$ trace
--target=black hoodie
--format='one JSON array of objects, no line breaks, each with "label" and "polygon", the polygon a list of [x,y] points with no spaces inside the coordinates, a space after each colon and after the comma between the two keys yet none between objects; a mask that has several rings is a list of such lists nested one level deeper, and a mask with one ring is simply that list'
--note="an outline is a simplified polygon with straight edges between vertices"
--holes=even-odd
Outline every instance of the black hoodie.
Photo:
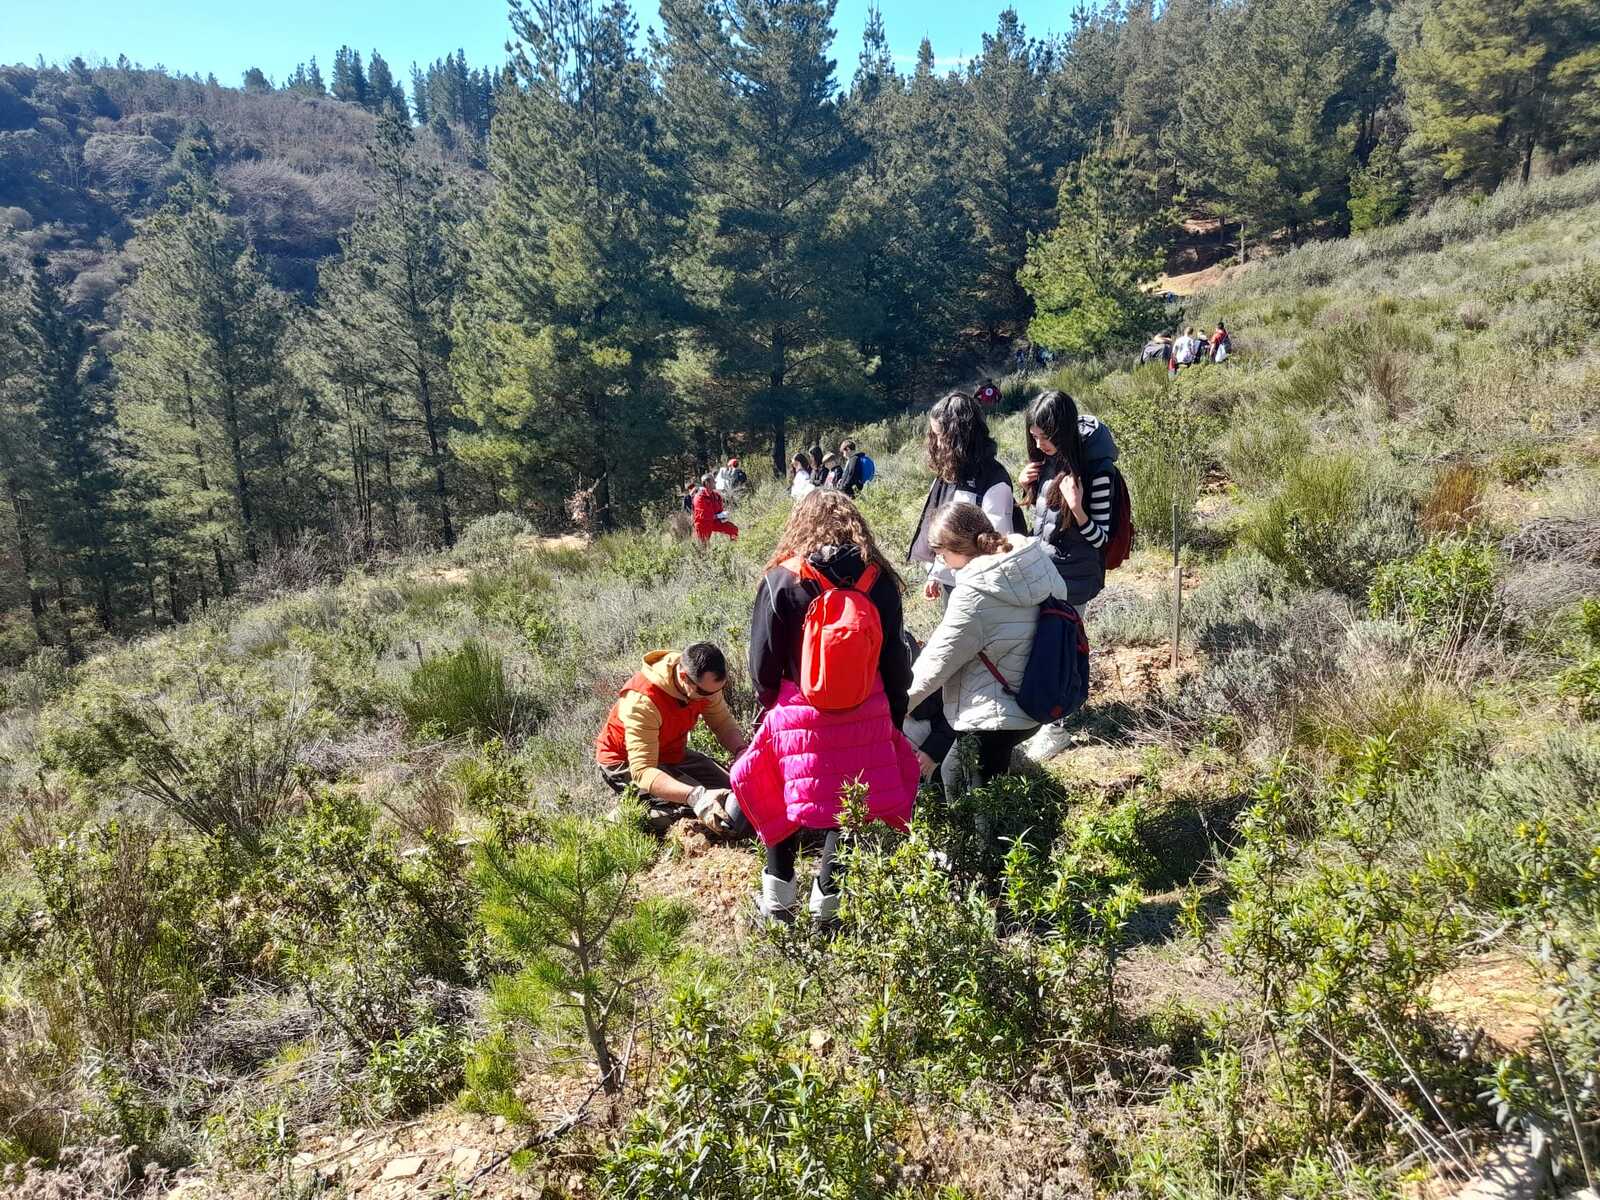
[{"label": "black hoodie", "polygon": [[[768,571],[759,585],[752,616],[750,642],[750,674],[760,703],[764,709],[774,705],[784,679],[799,683],[804,616],[821,589],[814,583],[806,581],[781,564]],[[906,715],[911,666],[902,643],[903,614],[900,591],[893,579],[881,573],[867,594],[877,609],[884,634],[879,668],[894,725],[899,727]],[[820,573],[839,586],[852,586],[864,572],[867,563],[857,546],[826,546],[809,555],[810,564]]]}]

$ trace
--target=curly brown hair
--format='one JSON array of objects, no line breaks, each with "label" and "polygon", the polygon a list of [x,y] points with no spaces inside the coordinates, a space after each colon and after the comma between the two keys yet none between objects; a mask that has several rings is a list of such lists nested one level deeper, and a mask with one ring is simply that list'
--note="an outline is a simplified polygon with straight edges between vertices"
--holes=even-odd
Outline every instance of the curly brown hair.
[{"label": "curly brown hair", "polygon": [[926,442],[928,464],[935,474],[948,483],[958,482],[973,472],[977,465],[995,456],[998,447],[990,433],[980,405],[970,396],[953,391],[933,407],[929,415]]},{"label": "curly brown hair", "polygon": [[881,575],[903,591],[904,585],[895,569],[877,547],[865,518],[851,498],[842,492],[830,489],[816,489],[796,503],[771,558],[764,569],[769,570],[794,557],[804,558],[824,546],[855,545],[867,561],[876,565]]}]

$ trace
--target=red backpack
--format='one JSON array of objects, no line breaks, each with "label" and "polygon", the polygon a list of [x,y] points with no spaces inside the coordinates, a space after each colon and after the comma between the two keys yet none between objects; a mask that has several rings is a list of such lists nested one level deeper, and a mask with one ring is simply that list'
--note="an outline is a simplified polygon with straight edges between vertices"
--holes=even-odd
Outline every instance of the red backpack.
[{"label": "red backpack", "polygon": [[803,561],[797,574],[822,589],[809,605],[803,622],[800,690],[808,702],[821,711],[837,711],[855,708],[868,698],[878,673],[883,636],[880,614],[867,594],[880,574],[875,564],[869,564],[854,586],[842,587],[825,578],[809,561]]},{"label": "red backpack", "polygon": [[1110,470],[1113,483],[1112,510],[1110,535],[1103,551],[1104,568],[1109,571],[1125,563],[1131,552],[1136,532],[1132,521],[1131,496],[1120,470],[1113,466]]}]

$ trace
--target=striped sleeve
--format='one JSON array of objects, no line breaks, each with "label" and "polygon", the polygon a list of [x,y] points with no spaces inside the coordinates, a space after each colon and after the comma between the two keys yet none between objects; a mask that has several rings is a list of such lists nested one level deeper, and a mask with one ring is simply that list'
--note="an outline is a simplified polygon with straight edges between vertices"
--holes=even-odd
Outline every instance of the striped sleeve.
[{"label": "striped sleeve", "polygon": [[1108,473],[1092,477],[1086,504],[1087,520],[1079,524],[1079,533],[1094,547],[1103,548],[1109,540],[1111,532],[1113,492],[1112,476]]}]

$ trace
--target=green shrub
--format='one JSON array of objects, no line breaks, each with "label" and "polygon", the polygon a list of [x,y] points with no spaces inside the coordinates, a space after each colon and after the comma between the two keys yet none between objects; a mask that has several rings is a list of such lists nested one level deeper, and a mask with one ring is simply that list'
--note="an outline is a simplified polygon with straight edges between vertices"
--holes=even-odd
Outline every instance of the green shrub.
[{"label": "green shrub", "polygon": [[1549,447],[1537,445],[1512,446],[1502,453],[1496,464],[1500,479],[1509,486],[1526,487],[1538,483],[1559,461],[1559,455]]},{"label": "green shrub", "polygon": [[569,1033],[588,1047],[608,1095],[622,1090],[613,1031],[632,1014],[659,977],[677,959],[691,911],[684,904],[639,896],[639,877],[654,861],[660,848],[629,813],[618,820],[598,822],[567,816],[556,819],[537,843],[511,847],[493,840],[482,847],[474,876],[483,889],[482,917],[493,937],[520,970],[494,981],[493,1012],[501,1023]]},{"label": "green shrub", "polygon": [[1303,419],[1291,411],[1268,408],[1256,408],[1238,414],[1230,421],[1222,450],[1222,460],[1229,477],[1243,488],[1254,491],[1265,491],[1274,486],[1292,466],[1305,456],[1310,444],[1310,436]]},{"label": "green shrub", "polygon": [[470,880],[468,851],[449,836],[430,832],[412,852],[404,852],[391,831],[379,827],[376,812],[342,788],[325,788],[308,800],[304,817],[283,824],[271,838],[249,897],[271,937],[276,965],[358,1046],[370,1048],[402,1035],[430,1018],[430,983],[459,987],[479,980],[489,954],[474,914],[479,895]]},{"label": "green shrub", "polygon": [[484,738],[511,734],[520,716],[526,716],[526,703],[508,686],[502,657],[483,641],[472,637],[456,650],[437,655],[419,664],[412,673],[407,691],[400,697],[400,707],[413,730],[434,731],[445,737],[468,736]]},{"label": "green shrub", "polygon": [[389,1118],[408,1116],[452,1097],[460,1086],[463,1076],[463,1043],[458,1029],[434,1022],[424,1022],[408,1033],[378,1045],[369,1052],[365,1084],[369,1091],[371,1106],[379,1117]]},{"label": "green shrub", "polygon": [[1169,547],[1172,541],[1174,503],[1181,527],[1189,523],[1208,462],[1206,448],[1214,435],[1216,420],[1192,400],[1193,385],[1183,376],[1169,382],[1165,372],[1143,370],[1107,382],[1098,413],[1108,421],[1119,447],[1119,464],[1129,488],[1133,520],[1141,546]]},{"label": "green shrub", "polygon": [[518,541],[531,535],[533,531],[526,519],[514,513],[500,512],[477,518],[467,525],[456,542],[453,555],[455,561],[474,564],[491,563],[503,565],[509,562],[515,551]]},{"label": "green shrub", "polygon": [[1393,831],[1404,818],[1391,752],[1385,742],[1368,741],[1350,777],[1316,802],[1323,837],[1304,841],[1307,798],[1283,764],[1265,777],[1240,824],[1240,845],[1225,871],[1232,894],[1224,951],[1265,1012],[1315,1060],[1326,1061],[1328,1044],[1339,1047],[1348,1058],[1330,1069],[1345,1075],[1352,1061],[1379,1078],[1406,1080],[1405,1055],[1428,1046],[1419,999],[1426,984],[1446,966],[1463,924],[1450,902],[1449,872],[1437,863],[1403,874],[1385,861]]},{"label": "green shrub", "polygon": [[741,1018],[700,987],[680,992],[670,1012],[663,1079],[646,1108],[630,1122],[618,1146],[598,1167],[606,1195],[631,1200],[788,1200],[797,1195],[859,1200],[909,1199],[927,1193],[897,1184],[898,1148],[894,1134],[897,1116],[885,1091],[867,1080],[845,1075],[784,1028],[780,1015],[767,1010]]},{"label": "green shrub", "polygon": [[1580,603],[1575,623],[1576,631],[1572,641],[1576,662],[1562,672],[1558,679],[1558,685],[1562,693],[1574,699],[1580,716],[1587,720],[1600,719],[1600,599],[1587,598]]},{"label": "green shrub", "polygon": [[251,853],[304,777],[301,754],[312,741],[331,726],[331,714],[316,706],[299,668],[286,689],[264,673],[223,668],[202,670],[193,696],[174,693],[155,698],[142,698],[123,686],[106,682],[80,691],[69,710],[48,722],[41,756],[48,765],[63,767],[84,780],[125,790],[147,800],[203,833],[224,835]]},{"label": "green shrub", "polygon": [[1413,505],[1409,498],[1383,485],[1352,456],[1302,458],[1291,467],[1278,494],[1255,516],[1245,531],[1245,541],[1285,571],[1291,581],[1301,587],[1324,587],[1354,596],[1361,595],[1379,564],[1412,552],[1417,540]]},{"label": "green shrub", "polygon": [[32,860],[48,928],[38,955],[35,984],[59,1019],[79,1027],[96,1046],[128,1057],[140,1039],[189,1019],[203,995],[205,951],[196,943],[200,912],[207,903],[206,872],[191,847],[126,820],[116,820],[86,830],[35,853]]},{"label": "green shrub", "polygon": [[1483,629],[1496,616],[1496,554],[1490,545],[1457,538],[1432,540],[1413,557],[1380,565],[1369,592],[1369,608],[1373,616],[1397,619],[1435,641],[1458,641]]}]

